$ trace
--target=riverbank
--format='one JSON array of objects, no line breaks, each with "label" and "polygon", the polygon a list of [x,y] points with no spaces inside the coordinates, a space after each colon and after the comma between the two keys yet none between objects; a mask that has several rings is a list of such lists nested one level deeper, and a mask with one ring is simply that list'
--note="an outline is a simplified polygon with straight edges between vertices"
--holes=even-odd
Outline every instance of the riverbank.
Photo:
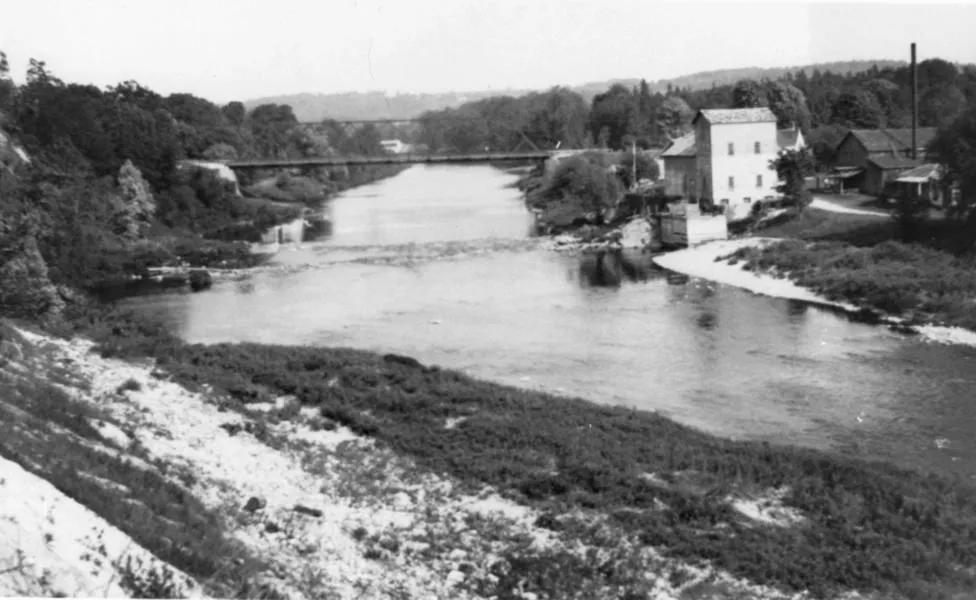
[{"label": "riverbank", "polygon": [[[118,263],[106,270],[109,275],[92,284],[91,290],[100,296],[114,297],[127,294],[126,290],[157,285],[170,289],[187,286],[194,271],[206,272],[210,279],[234,278],[247,271],[264,265],[275,253],[278,244],[262,244],[262,237],[280,226],[294,224],[303,238],[306,232],[319,235],[331,229],[331,224],[322,214],[324,206],[342,191],[373,183],[400,173],[405,167],[394,165],[391,169],[373,168],[350,179],[317,185],[308,177],[286,177],[286,185],[276,186],[272,177],[269,185],[249,186],[248,192],[254,195],[237,199],[252,209],[267,215],[260,223],[240,223],[228,226],[208,237],[156,226],[147,238],[113,259]],[[322,188],[314,194],[308,190],[316,185]]]},{"label": "riverbank", "polygon": [[[544,502],[545,485],[520,494],[483,476],[463,475],[444,467],[447,455],[408,441],[431,417],[441,425],[430,432],[459,453],[459,466],[471,465],[471,445],[457,442],[480,428],[478,389],[509,395],[512,390],[473,382],[453,373],[426,368],[401,357],[337,351],[306,355],[300,372],[322,376],[334,396],[362,396],[363,376],[377,377],[410,403],[419,400],[411,389],[420,379],[439,379],[468,399],[461,413],[420,410],[397,441],[388,436],[390,409],[380,400],[374,413],[366,397],[339,410],[329,401],[315,405],[307,385],[286,396],[265,383],[254,384],[255,396],[224,381],[212,386],[202,371],[191,375],[185,362],[105,358],[84,338],[64,339],[1,322],[3,360],[0,364],[0,431],[0,468],[7,485],[18,484],[16,502],[3,502],[0,590],[17,595],[77,594],[122,597],[399,598],[403,596],[445,598],[623,598],[638,595],[664,599],[719,597],[776,600],[816,598],[756,584],[716,566],[669,555],[666,545],[650,545],[625,527],[644,511],[667,511],[661,502],[614,517],[605,507]],[[728,491],[730,513],[755,527],[795,527],[805,521],[796,511],[782,505],[785,492]],[[674,478],[662,471],[647,477],[665,499],[717,484],[705,475],[684,470]],[[250,350],[297,359],[296,349],[251,346]],[[507,407],[491,429],[504,436],[513,406]],[[612,422],[593,427],[592,436],[603,439],[617,426]],[[52,390],[46,403],[35,393]],[[498,460],[506,454],[482,448]],[[129,345],[138,336],[115,340]],[[273,357],[261,369],[275,368]]]},{"label": "riverbank", "polygon": [[[654,262],[664,268],[687,275],[738,287],[760,294],[795,300],[847,313],[861,320],[883,324],[903,333],[917,333],[934,342],[963,344],[976,346],[976,332],[966,329],[923,320],[920,316],[910,318],[885,312],[877,308],[839,299],[830,299],[811,288],[798,285],[788,271],[768,267],[759,269],[758,257],[786,256],[780,253],[782,239],[754,237],[708,243],[695,247],[661,255],[654,258]],[[773,264],[780,259],[772,258]]]},{"label": "riverbank", "polygon": [[[836,598],[846,590],[879,591],[887,598],[932,598],[944,591],[971,590],[976,581],[964,568],[972,563],[972,550],[964,541],[976,532],[976,492],[966,483],[809,450],[717,438],[680,425],[662,416],[488,383],[399,356],[338,349],[232,344],[186,345],[155,326],[117,314],[88,315],[78,322],[78,331],[98,341],[105,359],[146,360],[175,384],[218,397],[228,420],[237,412],[257,423],[281,397],[294,397],[271,411],[273,425],[305,413],[370,440],[423,472],[449,478],[467,495],[489,489],[516,505],[530,509],[533,534],[561,536],[569,548],[591,548],[594,554],[511,545],[497,569],[480,561],[455,570],[492,573],[498,580],[472,595],[506,594],[519,587],[540,597],[622,597],[627,592],[645,595],[671,578],[671,590],[692,584],[699,594],[718,586],[717,597],[734,597],[720,576],[778,588],[780,595],[754,591],[735,598]],[[667,568],[661,559],[695,567],[684,571]],[[877,554],[867,553],[859,540],[868,535]],[[489,533],[477,529],[464,544],[470,545]],[[261,435],[264,425],[241,425],[240,437],[249,428]]]}]

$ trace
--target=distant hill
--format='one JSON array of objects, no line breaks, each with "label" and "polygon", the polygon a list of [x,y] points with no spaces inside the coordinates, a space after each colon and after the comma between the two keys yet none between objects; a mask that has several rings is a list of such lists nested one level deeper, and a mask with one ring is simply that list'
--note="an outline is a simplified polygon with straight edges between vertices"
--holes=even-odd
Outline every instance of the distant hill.
[{"label": "distant hill", "polygon": [[381,91],[322,94],[305,93],[261,98],[244,102],[246,108],[250,109],[258,105],[267,103],[286,104],[291,105],[299,121],[306,122],[317,122],[327,118],[342,120],[412,118],[430,110],[438,110],[493,96],[506,95],[521,96],[532,90],[482,90],[484,91],[387,95]]},{"label": "distant hill", "polygon": [[[320,121],[327,118],[346,120],[369,119],[413,118],[426,111],[458,106],[467,102],[500,95],[521,96],[534,90],[507,89],[460,92],[388,95],[381,91],[322,94],[305,93],[267,97],[243,102],[248,109],[264,103],[289,104],[300,121]],[[809,75],[816,69],[841,74],[865,71],[876,65],[880,68],[903,66],[906,61],[878,60],[859,60],[855,61],[820,63],[803,66],[766,68],[752,67],[701,72],[669,79],[648,82],[652,92],[665,92],[669,83],[676,87],[698,89],[733,83],[741,79],[776,79],[788,73],[804,71]],[[640,78],[626,78],[587,83],[570,87],[588,101],[617,82],[631,87],[639,84]]]},{"label": "distant hill", "polygon": [[[665,92],[669,84],[675,87],[697,89],[709,88],[713,85],[733,84],[742,79],[777,79],[789,72],[796,74],[803,70],[808,76],[815,70],[826,71],[843,75],[865,71],[876,65],[881,69],[888,67],[898,67],[906,65],[907,61],[881,60],[857,60],[853,61],[820,63],[802,66],[762,68],[758,67],[750,67],[699,72],[670,79],[663,79],[648,82],[651,92]],[[572,87],[589,101],[612,85],[618,83],[631,87],[639,85],[640,78],[602,80]]]}]

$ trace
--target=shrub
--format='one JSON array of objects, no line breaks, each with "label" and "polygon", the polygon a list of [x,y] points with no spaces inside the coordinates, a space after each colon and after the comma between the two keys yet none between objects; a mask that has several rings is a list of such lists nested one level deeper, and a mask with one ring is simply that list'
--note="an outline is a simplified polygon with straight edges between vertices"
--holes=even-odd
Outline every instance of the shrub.
[{"label": "shrub", "polygon": [[911,310],[929,312],[934,319],[961,326],[976,321],[976,306],[963,300],[976,294],[976,269],[963,260],[946,253],[919,245],[888,241],[869,248],[859,248],[840,242],[809,243],[798,240],[787,240],[762,248],[743,248],[731,254],[728,259],[745,261],[745,268],[752,270],[769,270],[774,268],[781,273],[788,273],[792,280],[833,300],[842,300],[896,314]]}]

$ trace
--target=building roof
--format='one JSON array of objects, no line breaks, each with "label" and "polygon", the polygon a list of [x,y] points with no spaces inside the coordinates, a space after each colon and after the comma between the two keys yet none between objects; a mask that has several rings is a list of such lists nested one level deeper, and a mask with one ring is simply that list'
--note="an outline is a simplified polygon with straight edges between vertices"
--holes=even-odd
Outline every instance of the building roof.
[{"label": "building roof", "polygon": [[[911,128],[901,128],[899,129],[890,129],[884,130],[888,135],[896,139],[903,144],[906,148],[910,149],[911,143]],[[917,132],[916,141],[919,147],[927,146],[935,137],[937,130],[933,127],[918,127]]]},{"label": "building roof", "polygon": [[778,121],[775,115],[768,107],[761,107],[757,108],[721,109],[704,109],[699,111],[693,120],[693,124],[699,117],[703,117],[712,124],[734,124],[743,123],[774,122]]},{"label": "building roof", "polygon": [[938,180],[941,176],[940,168],[938,164],[934,163],[927,163],[914,168],[901,174],[895,181],[906,183],[923,183],[932,180]]},{"label": "building roof", "polygon": [[903,169],[911,169],[920,165],[919,161],[910,158],[898,156],[879,156],[868,158],[868,162],[884,170]]},{"label": "building roof", "polygon": [[[855,137],[869,152],[903,152],[911,150],[911,128],[900,128],[898,129],[880,129],[876,130],[866,129],[852,129],[848,134]],[[917,142],[920,147],[925,146],[935,137],[936,128],[917,128]]]},{"label": "building roof", "polygon": [[864,169],[857,167],[838,167],[836,170],[829,174],[832,177],[843,179],[847,179],[858,175],[863,173]]},{"label": "building roof", "polygon": [[661,158],[695,157],[697,153],[697,149],[695,133],[692,132],[675,140],[661,153]]},{"label": "building roof", "polygon": [[796,145],[800,136],[800,130],[796,129],[785,129],[777,131],[777,143],[780,148],[790,148]]}]

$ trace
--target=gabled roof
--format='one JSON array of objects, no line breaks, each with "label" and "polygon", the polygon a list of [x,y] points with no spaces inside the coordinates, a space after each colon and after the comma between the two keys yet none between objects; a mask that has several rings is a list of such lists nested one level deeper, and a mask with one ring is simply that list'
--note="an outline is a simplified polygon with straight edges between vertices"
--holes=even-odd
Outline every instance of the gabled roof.
[{"label": "gabled roof", "polygon": [[[900,128],[898,129],[880,129],[876,130],[866,129],[853,129],[848,133],[857,139],[865,148],[869,152],[904,152],[911,149],[911,128]],[[936,131],[935,127],[917,128],[917,142],[919,146],[925,146],[934,138]]]},{"label": "gabled roof", "polygon": [[903,173],[895,180],[899,182],[910,183],[922,183],[927,181],[940,179],[941,173],[939,165],[935,163],[929,163],[921,165]]},{"label": "gabled roof", "polygon": [[910,158],[898,156],[879,156],[868,158],[868,162],[884,170],[903,169],[910,169],[919,166],[919,161]]},{"label": "gabled roof", "polygon": [[776,122],[777,119],[774,113],[767,107],[762,107],[758,108],[720,109],[703,109],[698,112],[692,122],[693,123],[701,117],[705,118],[709,123],[718,124],[754,123],[763,122]]},{"label": "gabled roof", "polygon": [[697,149],[695,133],[692,132],[673,141],[661,154],[661,158],[678,158],[695,157],[697,153]]},{"label": "gabled roof", "polygon": [[777,130],[777,141],[778,145],[781,149],[794,147],[798,142],[800,135],[800,130],[796,129]]},{"label": "gabled roof", "polygon": [[[908,149],[910,149],[911,143],[911,128],[901,128],[899,129],[889,129],[885,130],[886,133],[897,140]],[[933,127],[918,127],[917,132],[916,141],[919,147],[927,146],[934,138],[938,130]]]}]

